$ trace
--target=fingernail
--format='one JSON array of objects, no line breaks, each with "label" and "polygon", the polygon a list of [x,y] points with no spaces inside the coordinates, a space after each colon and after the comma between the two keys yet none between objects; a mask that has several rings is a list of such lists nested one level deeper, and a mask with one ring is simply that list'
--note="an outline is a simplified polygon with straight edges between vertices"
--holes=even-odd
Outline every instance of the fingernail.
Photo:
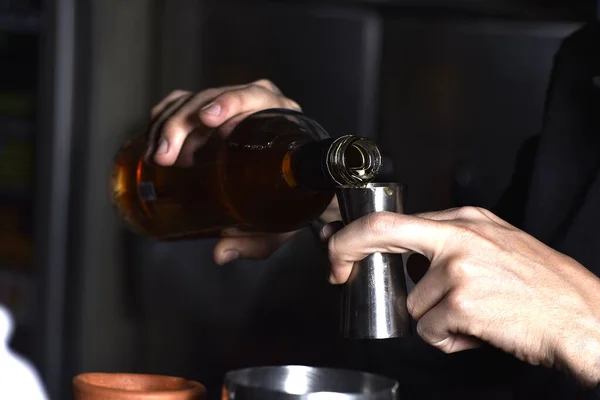
[{"label": "fingernail", "polygon": [[324,226],[323,226],[320,232],[320,237],[322,241],[326,241],[332,236],[333,232],[332,226],[326,225]]},{"label": "fingernail", "polygon": [[220,115],[221,111],[221,107],[220,105],[215,103],[212,103],[207,105],[201,109],[201,112],[204,113],[216,116]]},{"label": "fingernail", "polygon": [[162,139],[160,142],[156,152],[158,154],[163,154],[167,153],[169,146],[168,142],[166,139]]},{"label": "fingernail", "polygon": [[221,265],[226,264],[233,261],[238,258],[239,258],[239,252],[236,250],[229,250],[225,252],[221,260]]}]

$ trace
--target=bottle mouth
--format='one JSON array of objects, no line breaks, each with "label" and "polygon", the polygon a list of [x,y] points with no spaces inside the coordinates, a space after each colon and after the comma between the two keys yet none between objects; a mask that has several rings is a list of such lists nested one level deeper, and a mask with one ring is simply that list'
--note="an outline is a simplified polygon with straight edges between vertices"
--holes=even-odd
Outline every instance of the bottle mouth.
[{"label": "bottle mouth", "polygon": [[378,147],[374,142],[366,138],[349,135],[338,138],[331,146],[327,158],[327,164],[331,175],[339,186],[362,186],[370,182],[377,177],[382,165],[382,158],[381,153]]}]

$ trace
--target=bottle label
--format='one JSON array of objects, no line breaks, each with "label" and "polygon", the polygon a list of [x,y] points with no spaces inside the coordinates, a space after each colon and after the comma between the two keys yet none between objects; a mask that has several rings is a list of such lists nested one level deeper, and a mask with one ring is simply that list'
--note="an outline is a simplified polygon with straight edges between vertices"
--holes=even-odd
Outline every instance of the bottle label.
[{"label": "bottle label", "polygon": [[157,199],[155,188],[152,182],[140,182],[138,187],[138,191],[140,199],[143,201],[153,201]]}]

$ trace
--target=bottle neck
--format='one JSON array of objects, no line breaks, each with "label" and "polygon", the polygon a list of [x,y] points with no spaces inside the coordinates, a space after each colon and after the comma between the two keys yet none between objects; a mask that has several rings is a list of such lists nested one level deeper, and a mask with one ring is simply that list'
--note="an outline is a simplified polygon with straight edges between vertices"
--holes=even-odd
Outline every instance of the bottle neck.
[{"label": "bottle neck", "polygon": [[287,182],[291,187],[300,186],[315,190],[331,190],[338,186],[363,186],[376,178],[382,163],[382,157],[379,149],[375,143],[369,139],[352,135],[347,135],[336,139],[332,138],[303,144],[293,148],[285,157],[283,171]]}]

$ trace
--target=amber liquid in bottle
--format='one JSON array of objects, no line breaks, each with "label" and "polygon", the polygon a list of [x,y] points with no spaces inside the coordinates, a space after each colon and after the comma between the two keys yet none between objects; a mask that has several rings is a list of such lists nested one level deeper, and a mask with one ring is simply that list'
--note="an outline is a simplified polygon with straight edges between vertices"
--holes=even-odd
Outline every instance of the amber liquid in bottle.
[{"label": "amber liquid in bottle", "polygon": [[158,240],[170,240],[220,236],[223,229],[232,228],[257,232],[286,232],[301,228],[322,214],[332,199],[335,185],[365,182],[373,178],[379,169],[381,158],[377,147],[367,139],[356,137],[346,137],[345,141],[329,139],[326,132],[316,123],[302,114],[287,110],[267,110],[250,116],[240,123],[225,140],[218,132],[194,131],[189,135],[175,164],[169,167],[158,166],[144,160],[147,147],[145,136],[141,136],[125,144],[117,154],[111,178],[111,198],[118,211],[131,228],[139,233]]}]

